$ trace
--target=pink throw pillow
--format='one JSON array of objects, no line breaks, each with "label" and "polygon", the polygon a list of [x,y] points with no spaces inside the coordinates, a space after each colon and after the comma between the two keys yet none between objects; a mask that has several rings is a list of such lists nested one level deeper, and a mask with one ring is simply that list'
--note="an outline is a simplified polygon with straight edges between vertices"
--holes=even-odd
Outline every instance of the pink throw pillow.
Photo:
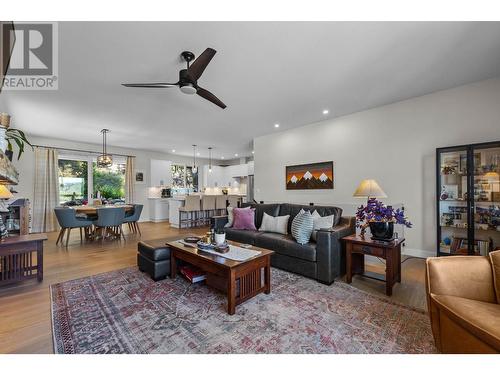
[{"label": "pink throw pillow", "polygon": [[254,223],[255,217],[255,208],[250,209],[240,208],[233,208],[234,219],[232,229],[249,230],[257,230]]}]

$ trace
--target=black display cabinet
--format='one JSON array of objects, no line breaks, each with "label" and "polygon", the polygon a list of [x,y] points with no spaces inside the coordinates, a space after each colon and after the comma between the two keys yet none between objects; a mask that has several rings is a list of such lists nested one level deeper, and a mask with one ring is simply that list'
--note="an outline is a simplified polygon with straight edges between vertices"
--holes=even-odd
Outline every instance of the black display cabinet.
[{"label": "black display cabinet", "polygon": [[491,251],[500,249],[500,141],[485,143],[446,147],[436,149],[437,213],[437,255],[486,255]]}]

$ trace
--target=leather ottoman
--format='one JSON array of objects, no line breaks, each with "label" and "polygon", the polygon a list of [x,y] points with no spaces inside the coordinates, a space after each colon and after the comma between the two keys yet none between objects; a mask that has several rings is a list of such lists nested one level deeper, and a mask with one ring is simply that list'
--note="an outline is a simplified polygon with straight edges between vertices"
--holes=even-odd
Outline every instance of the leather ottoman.
[{"label": "leather ottoman", "polygon": [[161,243],[148,243],[140,241],[138,245],[137,263],[140,271],[148,273],[154,281],[157,281],[165,278],[170,275],[170,249],[163,240]]}]

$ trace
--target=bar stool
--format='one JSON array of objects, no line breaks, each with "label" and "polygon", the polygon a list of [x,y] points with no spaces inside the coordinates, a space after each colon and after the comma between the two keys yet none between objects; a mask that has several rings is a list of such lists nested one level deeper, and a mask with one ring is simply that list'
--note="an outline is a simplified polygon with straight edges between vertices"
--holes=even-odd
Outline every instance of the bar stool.
[{"label": "bar stool", "polygon": [[225,195],[216,195],[216,210],[218,215],[224,215],[226,214],[227,202],[227,196]]},{"label": "bar stool", "polygon": [[201,208],[203,213],[203,217],[201,221],[205,224],[207,224],[210,222],[210,218],[215,214],[216,206],[216,196],[214,195],[203,195],[201,201]]},{"label": "bar stool", "polygon": [[[185,205],[179,208],[179,228],[182,228],[182,224],[184,223],[188,225],[192,224],[197,223],[198,219],[197,217],[201,210],[200,197],[196,195],[185,196]],[[187,218],[183,219],[182,216],[183,213],[186,214]]]},{"label": "bar stool", "polygon": [[236,208],[240,206],[241,197],[236,195],[229,195],[228,198],[229,206]]}]

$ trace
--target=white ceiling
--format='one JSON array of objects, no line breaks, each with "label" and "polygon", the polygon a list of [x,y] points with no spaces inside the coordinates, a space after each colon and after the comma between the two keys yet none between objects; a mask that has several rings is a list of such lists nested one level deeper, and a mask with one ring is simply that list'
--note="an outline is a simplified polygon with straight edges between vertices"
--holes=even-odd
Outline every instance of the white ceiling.
[{"label": "white ceiling", "polygon": [[[60,22],[59,27],[59,91],[1,91],[0,109],[13,114],[13,126],[21,128],[32,134],[95,143],[100,142],[99,130],[105,127],[113,130],[108,138],[110,145],[169,152],[175,148],[178,154],[192,155],[192,144],[199,144],[202,156],[207,156],[207,146],[214,146],[214,157],[232,158],[236,152],[241,156],[250,154],[254,137],[386,104],[475,81],[500,76],[500,23],[452,22],[431,23],[427,22],[207,22]],[[218,96],[228,107],[224,110],[197,96],[184,95],[177,89],[137,89],[121,87],[122,82],[177,82],[179,70],[185,67],[178,56],[182,50],[192,50],[197,56],[207,47],[215,48],[217,53],[198,83]],[[330,109],[328,117],[322,114],[323,109]]]}]

